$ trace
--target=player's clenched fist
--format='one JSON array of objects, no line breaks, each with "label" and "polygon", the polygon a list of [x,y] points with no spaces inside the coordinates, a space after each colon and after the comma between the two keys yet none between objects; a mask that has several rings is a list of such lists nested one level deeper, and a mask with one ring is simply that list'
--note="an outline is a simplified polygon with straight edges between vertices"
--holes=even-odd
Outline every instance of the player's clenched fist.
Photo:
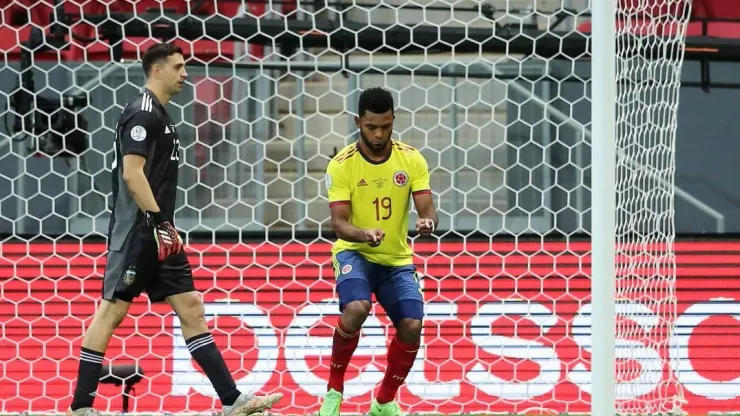
[{"label": "player's clenched fist", "polygon": [[416,221],[416,230],[419,234],[424,236],[431,235],[435,228],[434,220],[427,218],[421,218]]},{"label": "player's clenched fist", "polygon": [[147,211],[146,216],[148,224],[153,227],[155,240],[158,248],[158,257],[160,261],[164,261],[169,256],[179,253],[183,246],[183,242],[179,234],[171,223],[171,222],[164,220],[159,212],[151,212]]},{"label": "player's clenched fist", "polygon": [[382,241],[384,237],[384,232],[378,228],[373,230],[363,230],[365,234],[365,240],[370,247],[375,247],[379,246]]}]

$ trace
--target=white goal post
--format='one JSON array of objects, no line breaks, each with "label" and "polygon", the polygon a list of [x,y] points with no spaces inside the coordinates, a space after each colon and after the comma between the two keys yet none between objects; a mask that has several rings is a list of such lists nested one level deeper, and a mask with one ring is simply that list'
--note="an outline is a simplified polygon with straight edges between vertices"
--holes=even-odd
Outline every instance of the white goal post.
[{"label": "white goal post", "polygon": [[591,415],[614,415],[617,409],[615,401],[616,371],[615,349],[616,327],[615,309],[616,295],[615,256],[616,232],[616,202],[617,198],[616,175],[616,121],[617,117],[616,70],[617,53],[616,46],[616,1],[597,1],[592,2],[592,17],[591,112],[592,118],[591,163],[591,213],[591,289],[592,299],[591,332],[593,348],[591,357],[592,379]]},{"label": "white goal post", "polygon": [[[691,13],[692,0],[638,1],[592,1],[592,132],[591,145],[592,297],[592,414],[676,413],[684,403],[683,393],[676,370],[681,367],[670,349],[678,347],[679,338],[675,336],[674,327],[677,317],[675,237],[675,161],[677,117],[686,34]],[[667,368],[672,369],[660,383],[659,394],[648,395],[637,403],[621,401],[623,397],[641,389],[640,384],[651,378],[658,380]],[[652,334],[647,336],[637,324],[646,310],[633,302],[646,296],[653,298]],[[625,361],[640,359],[653,375],[626,383],[621,382],[632,374]],[[627,339],[641,339],[654,346],[659,353],[651,357],[638,353]],[[661,48],[660,58],[642,51],[655,45]],[[623,320],[631,316],[632,324]]]}]

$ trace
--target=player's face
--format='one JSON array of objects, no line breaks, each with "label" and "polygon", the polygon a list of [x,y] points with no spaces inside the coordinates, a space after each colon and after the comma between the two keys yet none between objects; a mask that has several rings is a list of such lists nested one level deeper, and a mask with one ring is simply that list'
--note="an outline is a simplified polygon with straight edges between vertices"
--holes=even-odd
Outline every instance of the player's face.
[{"label": "player's face", "polygon": [[382,153],[390,143],[390,139],[393,131],[393,122],[395,117],[390,110],[384,113],[378,114],[367,112],[361,117],[356,118],[357,125],[360,129],[361,135],[361,139],[370,150],[377,153]]},{"label": "player's face", "polygon": [[187,76],[187,73],[185,69],[185,63],[183,55],[179,54],[173,54],[166,59],[161,68],[161,79],[164,87],[172,96],[180,92],[181,92],[184,82]]}]

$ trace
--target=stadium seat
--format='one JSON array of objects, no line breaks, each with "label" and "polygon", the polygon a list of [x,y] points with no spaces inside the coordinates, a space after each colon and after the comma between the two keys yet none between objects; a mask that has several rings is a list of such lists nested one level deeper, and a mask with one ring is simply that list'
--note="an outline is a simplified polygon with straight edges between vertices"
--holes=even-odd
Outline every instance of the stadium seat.
[{"label": "stadium seat", "polygon": [[701,2],[708,19],[737,19],[739,22],[709,22],[707,25],[707,31],[706,36],[724,38],[731,38],[735,39],[740,38],[740,5],[737,1],[714,0],[702,0]]},{"label": "stadium seat", "polygon": [[[85,49],[92,44],[84,40],[96,39],[96,32],[94,26],[84,19],[74,22],[71,26],[71,32],[74,36],[69,39],[70,48],[67,52],[67,58],[71,61],[80,61],[85,59]],[[107,13],[107,8],[105,3],[95,0],[85,1],[87,0],[73,0],[64,2],[65,13],[85,16],[102,15]]]},{"label": "stadium seat", "polygon": [[[187,58],[194,58],[204,62],[210,62],[225,58],[232,58],[234,54],[234,45],[232,41],[205,40],[188,41],[179,39],[174,42],[182,47]],[[166,0],[162,2],[155,0],[141,0],[134,4],[126,1],[116,2],[110,5],[110,12],[137,13],[144,13],[149,12],[160,13],[165,10],[170,10],[176,13],[185,14],[189,12],[190,4],[195,3],[182,0]],[[151,44],[155,43],[158,39],[142,37],[126,37],[123,41],[123,58],[127,60],[135,60],[140,59],[141,55]],[[86,56],[89,61],[106,61],[111,59],[111,50],[107,43],[101,42],[86,48]],[[197,10],[193,10],[192,14],[213,15],[216,11],[212,1],[207,1]],[[219,11],[227,8],[220,6]]]},{"label": "stadium seat", "polygon": [[[186,59],[196,59],[202,62],[210,62],[233,58],[234,54],[234,42],[230,41],[219,42],[211,40],[185,41],[186,40],[177,39],[173,42],[182,48]],[[122,40],[123,46],[123,59],[128,60],[138,60],[148,47],[160,40],[154,38],[134,37],[127,37]],[[106,42],[101,41],[87,46],[84,51],[85,56],[87,60],[92,62],[99,61],[108,61],[112,58],[110,45]]]},{"label": "stadium seat", "polygon": [[[724,38],[740,38],[740,2],[721,0],[692,0],[692,19],[698,19],[688,23],[687,36],[706,36]],[[619,7],[624,10],[631,10],[638,6],[642,10],[648,10],[648,15],[641,18],[631,19],[628,26],[634,34],[662,36],[674,33],[677,25],[667,23],[661,24],[658,19],[681,12],[678,9],[668,7],[663,0],[650,0],[655,6],[645,7],[645,0],[620,0]],[[592,23],[588,21],[579,25],[578,30],[584,33],[591,33]],[[627,21],[617,21],[618,30],[627,26]],[[711,21],[711,19],[737,19],[738,22]],[[699,19],[710,19],[706,24],[706,34],[704,30],[704,23]]]},{"label": "stadium seat", "polygon": [[[64,4],[65,12],[85,16],[119,12],[130,13],[158,12],[169,10],[182,14],[191,13],[203,16],[221,15],[232,18],[240,13],[242,6],[240,2],[218,2],[207,0],[196,10],[189,11],[189,7],[195,2],[183,0],[141,0],[134,2],[130,0],[115,1],[105,0],[66,0]],[[20,60],[20,43],[26,41],[33,25],[47,32],[51,23],[52,9],[46,2],[35,0],[0,0],[0,7],[2,22],[0,29],[0,53],[5,54],[8,61]],[[74,36],[68,39],[69,46],[58,53],[52,51],[37,55],[37,60],[87,61],[94,62],[112,60],[112,51],[109,42],[105,40],[96,40],[98,36],[96,27],[84,18],[71,24],[71,32]],[[205,39],[190,41],[178,39],[174,42],[182,47],[187,58],[196,59],[201,62],[209,62],[233,59],[235,52],[235,42],[216,39]],[[148,46],[158,40],[144,37],[128,37],[123,40],[123,57],[127,60],[137,60]],[[250,13],[258,16],[264,13],[265,5],[260,1],[248,5]],[[261,45],[250,45],[251,56],[262,57],[264,49]],[[287,10],[292,10],[288,4]]]},{"label": "stadium seat", "polygon": [[713,16],[714,18],[733,19],[740,19],[740,3],[732,1],[720,0],[703,0],[699,1],[695,0],[695,2],[703,3],[703,7],[705,7],[709,15]]},{"label": "stadium seat", "polygon": [[[661,0],[620,0],[617,6],[618,10],[622,10],[627,14],[632,14],[636,16],[628,20],[622,19],[616,22],[617,30],[629,29],[631,33],[642,35],[647,35],[660,36],[676,30],[668,23],[662,22],[663,18],[676,14],[677,10],[667,5]],[[590,33],[592,28],[592,21],[587,21],[578,26],[578,30],[584,33]],[[637,15],[636,11],[641,11],[643,15]]]},{"label": "stadium seat", "polygon": [[[0,0],[0,9],[2,9],[2,25],[0,25],[0,53],[2,53],[7,61],[16,61],[20,59],[21,43],[27,40],[33,26],[46,30],[49,26],[52,9],[47,3],[36,0]],[[56,60],[60,58],[55,50],[42,53],[36,54],[35,59],[41,61]]]}]

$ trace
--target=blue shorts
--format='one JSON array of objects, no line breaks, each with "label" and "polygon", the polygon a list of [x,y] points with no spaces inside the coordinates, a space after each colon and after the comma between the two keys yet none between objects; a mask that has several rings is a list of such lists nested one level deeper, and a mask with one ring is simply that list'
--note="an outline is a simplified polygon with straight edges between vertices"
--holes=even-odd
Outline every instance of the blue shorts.
[{"label": "blue shorts", "polygon": [[333,259],[333,264],[337,281],[337,289],[340,311],[348,304],[353,301],[364,300],[372,303],[372,293],[395,325],[402,319],[407,318],[422,320],[423,316],[423,297],[415,265],[395,266],[386,266],[368,261],[365,257],[356,251],[346,250],[336,254]]}]

